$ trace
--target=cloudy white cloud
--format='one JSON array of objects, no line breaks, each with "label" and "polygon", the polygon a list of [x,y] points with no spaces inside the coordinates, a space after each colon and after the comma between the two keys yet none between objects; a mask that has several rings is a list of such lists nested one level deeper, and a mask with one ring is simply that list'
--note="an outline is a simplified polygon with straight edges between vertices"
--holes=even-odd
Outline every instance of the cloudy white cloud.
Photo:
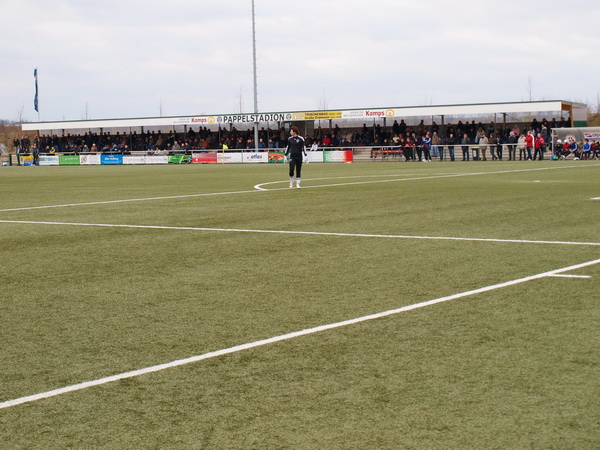
[{"label": "cloudy white cloud", "polygon": [[[313,110],[326,103],[329,108],[348,108],[514,101],[533,99],[562,99],[596,104],[599,91],[600,5],[595,1],[498,2],[381,0],[374,2],[351,0],[305,0],[296,2],[255,0],[257,33],[259,111]],[[101,2],[84,0],[4,0],[2,9],[5,22],[0,29],[0,119],[38,119],[33,109],[33,68],[39,67],[41,120],[130,117],[238,112],[241,103],[246,113],[253,109],[251,0],[208,1],[106,0]]]}]

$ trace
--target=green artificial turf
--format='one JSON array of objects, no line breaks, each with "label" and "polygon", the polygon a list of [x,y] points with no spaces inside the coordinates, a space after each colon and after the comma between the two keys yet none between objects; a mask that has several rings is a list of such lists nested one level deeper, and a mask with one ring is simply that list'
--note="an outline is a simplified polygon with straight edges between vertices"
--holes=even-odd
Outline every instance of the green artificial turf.
[{"label": "green artificial turf", "polygon": [[[0,169],[0,222],[0,269],[2,292],[0,303],[0,402],[302,330],[386,311],[599,259],[600,244],[600,192],[600,165],[595,161],[524,162],[311,164],[304,167],[302,190],[289,189],[285,165],[244,165],[81,167],[12,167]],[[590,278],[545,277],[370,321],[279,342],[0,410],[0,448],[596,448],[600,445],[599,314],[600,263],[566,273]],[[422,239],[426,237],[473,238],[493,240]]]}]

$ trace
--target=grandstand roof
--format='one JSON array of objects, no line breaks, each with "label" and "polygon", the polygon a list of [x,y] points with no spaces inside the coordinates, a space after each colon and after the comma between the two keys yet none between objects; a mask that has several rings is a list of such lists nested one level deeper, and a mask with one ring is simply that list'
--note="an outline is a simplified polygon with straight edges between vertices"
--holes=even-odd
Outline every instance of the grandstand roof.
[{"label": "grandstand roof", "polygon": [[298,111],[259,113],[244,113],[184,116],[132,118],[44,122],[31,122],[22,124],[22,130],[76,130],[178,126],[199,126],[259,123],[277,122],[306,121],[324,119],[357,119],[362,120],[382,118],[395,119],[423,116],[474,116],[486,114],[499,114],[542,113],[568,111],[575,121],[586,121],[588,105],[561,100],[547,100],[545,101],[462,104],[452,105],[437,105],[402,107],[389,107],[331,110]]}]

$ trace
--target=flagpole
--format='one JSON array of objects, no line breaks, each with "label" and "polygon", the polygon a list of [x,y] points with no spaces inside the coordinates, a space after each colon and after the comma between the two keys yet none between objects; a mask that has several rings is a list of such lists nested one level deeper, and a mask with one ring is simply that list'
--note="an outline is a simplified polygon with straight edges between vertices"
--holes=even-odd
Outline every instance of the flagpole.
[{"label": "flagpole", "polygon": [[37,66],[34,70],[35,91],[34,104],[34,108],[37,113],[38,117],[38,122],[41,122],[39,108],[39,104],[38,83],[38,69]]},{"label": "flagpole", "polygon": [[[256,118],[258,111],[258,103],[257,80],[257,72],[256,49],[256,37],[255,14],[255,4],[254,0],[251,1],[252,11],[252,31],[253,53],[253,76],[254,98],[254,111]],[[254,126],[254,147],[255,151],[258,151],[259,141],[258,121],[255,121]]]}]

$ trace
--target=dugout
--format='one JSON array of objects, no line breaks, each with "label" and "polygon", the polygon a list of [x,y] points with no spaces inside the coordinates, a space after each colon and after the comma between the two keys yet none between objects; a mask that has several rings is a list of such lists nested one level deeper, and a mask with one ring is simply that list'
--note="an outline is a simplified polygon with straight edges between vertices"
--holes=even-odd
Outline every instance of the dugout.
[{"label": "dugout", "polygon": [[571,128],[558,128],[552,130],[552,141],[554,144],[558,140],[564,141],[566,139],[571,137],[577,142],[587,139],[591,141],[600,142],[600,127],[575,127]]}]

